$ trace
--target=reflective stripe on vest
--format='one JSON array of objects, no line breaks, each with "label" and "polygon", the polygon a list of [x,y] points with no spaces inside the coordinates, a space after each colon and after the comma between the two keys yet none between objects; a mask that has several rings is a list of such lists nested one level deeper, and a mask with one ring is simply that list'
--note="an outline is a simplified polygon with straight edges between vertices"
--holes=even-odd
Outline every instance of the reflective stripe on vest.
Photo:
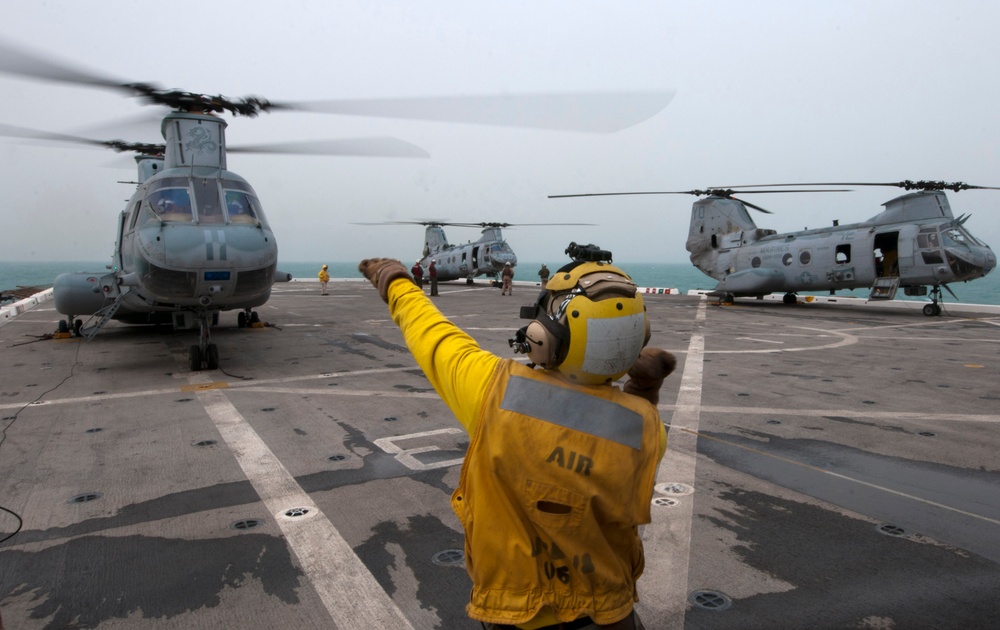
[{"label": "reflective stripe on vest", "polygon": [[518,376],[512,376],[509,381],[500,407],[505,410],[529,416],[570,429],[612,441],[636,450],[642,448],[643,416],[620,405],[586,394]]}]

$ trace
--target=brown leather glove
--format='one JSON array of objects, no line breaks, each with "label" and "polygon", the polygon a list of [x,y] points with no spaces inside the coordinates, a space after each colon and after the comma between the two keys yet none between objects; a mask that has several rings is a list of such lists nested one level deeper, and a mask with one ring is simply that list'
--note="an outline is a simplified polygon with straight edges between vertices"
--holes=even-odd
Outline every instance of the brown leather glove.
[{"label": "brown leather glove", "polygon": [[676,365],[676,359],[672,354],[661,349],[645,347],[628,372],[630,380],[626,382],[623,389],[627,393],[635,395],[646,399],[654,405],[658,404],[659,396],[659,391],[665,378],[672,373]]},{"label": "brown leather glove", "polygon": [[400,278],[406,278],[412,283],[412,277],[400,261],[386,258],[363,259],[357,269],[378,289],[380,297],[388,304],[388,289],[393,280]]}]

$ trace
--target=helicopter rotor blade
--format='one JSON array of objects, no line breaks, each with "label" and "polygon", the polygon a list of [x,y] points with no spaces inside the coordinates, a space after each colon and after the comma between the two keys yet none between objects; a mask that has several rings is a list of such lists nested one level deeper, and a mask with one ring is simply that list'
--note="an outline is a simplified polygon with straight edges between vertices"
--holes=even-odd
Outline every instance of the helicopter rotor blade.
[{"label": "helicopter rotor blade", "polygon": [[438,122],[453,122],[512,127],[522,127],[603,133],[615,132],[638,124],[654,116],[666,107],[675,95],[673,91],[608,93],[590,92],[559,94],[504,94],[446,97],[363,99],[353,99],[292,103],[272,103],[271,108],[367,117],[405,119]]},{"label": "helicopter rotor blade", "polygon": [[492,227],[503,228],[529,226],[591,226],[597,224],[585,223],[518,223],[496,222],[452,222],[444,220],[413,220],[411,221],[356,222],[351,224],[356,225],[413,225],[453,227],[487,228]]},{"label": "helicopter rotor blade", "polygon": [[[321,141],[287,142],[281,143],[235,146],[226,147],[229,153],[257,154],[328,155],[376,157],[429,158],[429,154],[420,147],[398,139],[389,137],[371,137]],[[135,152],[149,155],[164,154],[165,145],[152,143],[132,143],[119,140],[102,141],[69,134],[49,132],[7,125],[0,123],[0,136],[69,143],[90,146],[110,148],[119,152]]]},{"label": "helicopter rotor blade", "polygon": [[251,145],[226,146],[229,153],[259,154],[325,155],[371,157],[429,158],[430,154],[418,146],[392,137],[368,137],[322,141],[287,142]]},{"label": "helicopter rotor blade", "polygon": [[47,59],[39,54],[31,53],[0,40],[0,72],[18,75],[28,78],[106,88],[125,89],[125,82],[89,71],[74,67],[65,62]]},{"label": "helicopter rotor blade", "polygon": [[849,182],[778,184],[765,184],[732,186],[727,188],[789,187],[808,186],[859,186],[882,187],[896,187],[908,190],[938,191],[949,190],[956,192],[975,189],[990,190],[1000,190],[1000,187],[983,186],[967,184],[963,182],[950,182],[926,180],[914,181],[910,179],[897,182]]},{"label": "helicopter rotor blade", "polygon": [[588,223],[518,223],[496,222],[454,222],[446,225],[462,227],[487,228],[493,227],[500,228],[506,228],[534,226],[578,226],[597,225]]},{"label": "helicopter rotor blade", "polygon": [[164,144],[127,142],[122,140],[111,140],[103,141],[67,134],[42,131],[26,128],[12,126],[0,123],[0,136],[37,140],[59,142],[98,147],[110,148],[118,152],[133,152],[148,155],[162,155],[165,149]]},{"label": "helicopter rotor blade", "polygon": [[605,133],[615,132],[638,124],[654,116],[668,105],[674,96],[674,91],[588,92],[560,94],[503,94],[472,96],[358,99],[278,103],[254,96],[237,99],[160,88],[150,83],[125,81],[78,68],[65,61],[57,61],[0,41],[0,72],[36,79],[126,91],[149,102],[184,111],[223,113],[253,117],[264,111],[290,110],[383,118],[388,118]]}]

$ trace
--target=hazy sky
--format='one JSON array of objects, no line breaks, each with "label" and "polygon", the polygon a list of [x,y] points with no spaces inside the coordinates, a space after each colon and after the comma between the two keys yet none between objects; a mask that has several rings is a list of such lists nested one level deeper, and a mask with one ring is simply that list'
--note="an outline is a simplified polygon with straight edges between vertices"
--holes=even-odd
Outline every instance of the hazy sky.
[{"label": "hazy sky", "polygon": [[[351,222],[422,220],[595,223],[596,227],[521,227],[505,231],[520,259],[562,263],[568,241],[598,243],[622,262],[684,262],[691,195],[549,200],[549,194],[688,189],[734,184],[931,179],[1000,186],[999,4],[991,1],[629,1],[286,1],[142,2],[111,0],[2,1],[1,40],[119,78],[236,97],[252,94],[279,100],[674,89],[674,100],[652,119],[614,135],[294,113],[230,120],[228,144],[389,135],[417,144],[431,154],[430,159],[262,156],[230,155],[229,167],[254,185],[277,237],[282,261],[352,261],[376,255],[415,260],[424,239],[421,226],[366,227]],[[118,214],[133,191],[134,168],[115,154],[95,149],[29,146],[0,138],[0,260],[110,260]],[[0,123],[75,134],[155,111],[115,92],[0,76]],[[754,215],[759,225],[785,231],[867,220],[902,190],[869,187],[850,193],[752,196],[776,215]],[[955,214],[972,213],[967,228],[996,248],[1000,246],[1000,191],[949,193]],[[157,141],[159,124],[149,123],[142,135],[132,127],[100,137]],[[452,243],[477,239],[478,229],[447,228]]]}]

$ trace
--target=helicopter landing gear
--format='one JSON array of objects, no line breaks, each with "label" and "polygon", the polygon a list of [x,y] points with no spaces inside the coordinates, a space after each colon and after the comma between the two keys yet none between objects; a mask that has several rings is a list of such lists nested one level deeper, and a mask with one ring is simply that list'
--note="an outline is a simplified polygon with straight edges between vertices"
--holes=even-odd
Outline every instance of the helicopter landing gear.
[{"label": "helicopter landing gear", "polygon": [[794,305],[798,302],[796,294],[792,293],[786,293],[783,297],[783,303],[786,305]]},{"label": "helicopter landing gear", "polygon": [[238,328],[244,328],[247,326],[248,318],[248,313],[249,309],[239,312],[237,318],[237,322]]},{"label": "helicopter landing gear", "polygon": [[260,323],[259,315],[254,311],[248,308],[238,313],[237,320],[238,328],[244,328],[252,324]]},{"label": "helicopter landing gear", "polygon": [[190,346],[189,351],[189,363],[191,371],[199,371],[205,368],[212,370],[219,368],[219,356],[218,347],[210,341],[210,327],[212,322],[217,314],[211,315],[206,314],[198,317],[199,331],[199,344]]},{"label": "helicopter landing gear", "polygon": [[925,304],[922,310],[923,314],[929,317],[936,316],[940,316],[942,310],[939,304],[941,297],[941,286],[934,286],[931,291],[931,296],[932,302],[929,304]]},{"label": "helicopter landing gear", "polygon": [[468,285],[472,285],[474,282],[473,278],[469,277],[467,278],[466,279],[466,284]]}]

